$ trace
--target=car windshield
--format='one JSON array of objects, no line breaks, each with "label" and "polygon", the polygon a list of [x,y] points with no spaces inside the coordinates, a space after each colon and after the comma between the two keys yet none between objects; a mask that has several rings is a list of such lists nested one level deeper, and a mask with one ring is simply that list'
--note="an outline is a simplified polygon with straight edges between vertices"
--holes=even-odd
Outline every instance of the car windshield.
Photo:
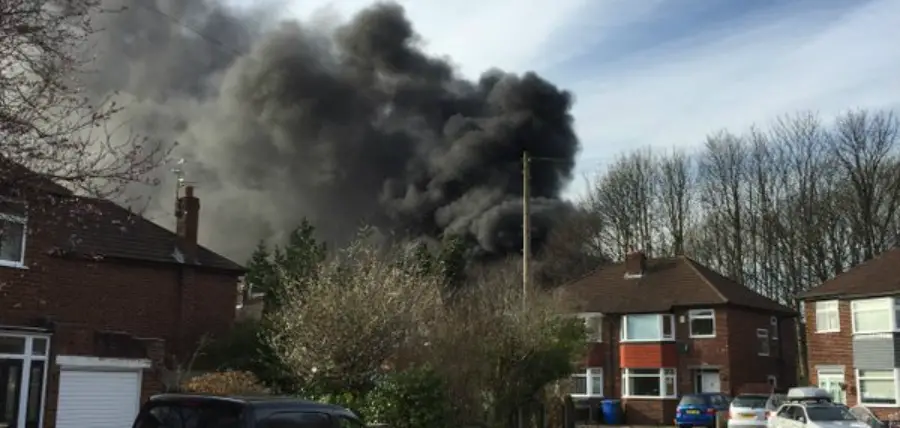
[{"label": "car windshield", "polygon": [[133,428],[240,428],[241,407],[230,403],[223,403],[206,401],[190,402],[186,401],[174,403],[160,403],[152,405],[140,414]]},{"label": "car windshield", "polygon": [[733,407],[742,408],[765,408],[767,401],[769,398],[768,396],[758,395],[739,395],[734,398],[731,404]]},{"label": "car windshield", "polygon": [[701,395],[686,395],[682,397],[679,405],[687,405],[706,406],[708,403],[708,397]]},{"label": "car windshield", "polygon": [[806,411],[811,421],[853,421],[857,420],[849,411],[847,408],[840,406],[817,406],[815,407],[807,407]]}]

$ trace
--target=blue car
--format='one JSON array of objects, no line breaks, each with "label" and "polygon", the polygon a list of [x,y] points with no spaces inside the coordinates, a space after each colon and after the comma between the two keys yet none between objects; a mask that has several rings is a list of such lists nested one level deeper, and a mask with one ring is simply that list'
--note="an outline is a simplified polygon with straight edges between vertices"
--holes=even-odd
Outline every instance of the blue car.
[{"label": "blue car", "polygon": [[686,428],[702,426],[707,427],[714,427],[717,413],[724,417],[729,408],[730,401],[728,397],[721,393],[698,393],[696,394],[687,394],[682,397],[676,410],[675,421],[675,425],[680,428]]}]

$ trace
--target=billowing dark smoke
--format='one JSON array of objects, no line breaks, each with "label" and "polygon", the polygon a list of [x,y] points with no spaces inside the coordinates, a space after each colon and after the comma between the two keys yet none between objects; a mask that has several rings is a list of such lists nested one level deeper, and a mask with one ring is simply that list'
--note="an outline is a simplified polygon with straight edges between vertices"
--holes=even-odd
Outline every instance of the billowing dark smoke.
[{"label": "billowing dark smoke", "polygon": [[[258,14],[230,10],[214,2],[199,0],[128,0],[125,12],[102,17],[106,30],[98,44],[101,72],[89,83],[98,95],[119,91],[131,125],[138,133],[178,142],[175,157],[185,158],[186,181],[195,183],[203,204],[201,238],[214,249],[242,259],[261,238],[278,241],[307,216],[328,240],[339,242],[351,237],[365,223],[404,237],[439,237],[444,233],[464,234],[481,254],[498,255],[519,250],[521,237],[521,151],[552,160],[532,163],[533,222],[538,240],[568,206],[558,198],[564,186],[570,179],[579,143],[572,129],[571,96],[533,73],[518,76],[494,70],[484,73],[477,82],[462,80],[445,60],[429,57],[415,46],[416,36],[400,5],[377,3],[341,25],[323,18],[308,22],[276,22]],[[163,170],[164,185],[157,188],[150,217],[166,223],[171,211],[174,176]]]}]

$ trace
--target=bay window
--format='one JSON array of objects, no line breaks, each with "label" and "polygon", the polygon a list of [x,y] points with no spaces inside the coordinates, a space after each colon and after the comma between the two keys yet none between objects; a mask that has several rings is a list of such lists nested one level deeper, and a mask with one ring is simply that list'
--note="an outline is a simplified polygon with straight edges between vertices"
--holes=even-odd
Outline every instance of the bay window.
[{"label": "bay window", "polygon": [[588,368],[583,371],[576,373],[571,376],[574,383],[572,397],[603,397],[603,372],[602,368]]},{"label": "bay window", "polygon": [[879,333],[897,331],[897,324],[900,319],[897,314],[898,310],[898,303],[896,299],[892,298],[878,298],[874,299],[856,300],[851,302],[851,310],[852,330],[854,334]]},{"label": "bay window", "polygon": [[816,332],[822,333],[833,332],[840,332],[839,303],[836,299],[831,301],[823,301],[815,302],[815,318]]},{"label": "bay window", "polygon": [[676,385],[676,371],[672,368],[664,368],[642,369],[633,368],[631,369],[623,369],[622,374],[622,397],[674,398],[677,396]]},{"label": "bay window", "polygon": [[665,341],[674,340],[674,316],[671,314],[641,314],[637,315],[626,315],[622,317],[621,338],[623,342],[642,342]]},{"label": "bay window", "polygon": [[894,406],[898,403],[897,396],[896,370],[892,369],[880,370],[863,370],[861,369],[857,371],[858,388],[860,399],[860,404],[873,406],[882,405]]},{"label": "bay window", "polygon": [[601,313],[583,313],[578,315],[584,322],[588,340],[594,342],[602,342],[602,324],[603,318]]},{"label": "bay window", "polygon": [[49,340],[48,336],[30,335],[0,332],[0,427],[18,427],[29,428],[42,426],[44,396],[47,373],[47,362]]}]

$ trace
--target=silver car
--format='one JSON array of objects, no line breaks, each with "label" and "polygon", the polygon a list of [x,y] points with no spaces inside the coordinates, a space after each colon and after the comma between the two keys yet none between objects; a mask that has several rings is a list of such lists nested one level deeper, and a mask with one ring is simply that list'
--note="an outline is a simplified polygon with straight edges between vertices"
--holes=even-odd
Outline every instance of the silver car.
[{"label": "silver car", "polygon": [[728,427],[746,428],[767,426],[768,417],[784,402],[784,395],[768,394],[740,394],[731,401],[729,412]]}]

